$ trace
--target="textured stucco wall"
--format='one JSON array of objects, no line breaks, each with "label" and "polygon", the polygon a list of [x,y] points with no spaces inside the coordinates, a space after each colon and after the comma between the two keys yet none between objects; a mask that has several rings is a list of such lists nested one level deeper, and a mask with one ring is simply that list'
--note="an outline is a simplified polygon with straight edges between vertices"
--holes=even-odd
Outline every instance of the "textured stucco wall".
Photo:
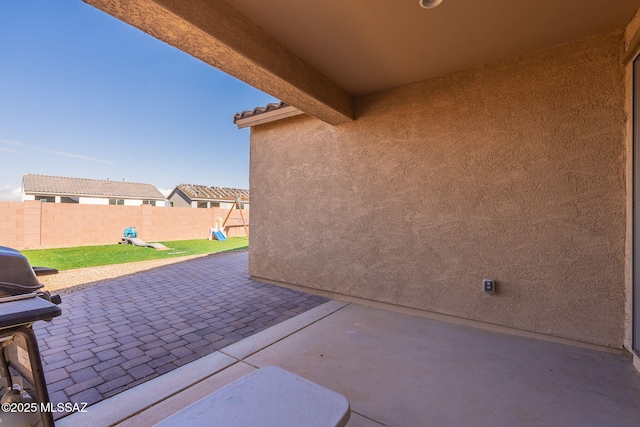
[{"label": "textured stucco wall", "polygon": [[[357,121],[333,127],[306,115],[254,127],[251,134],[252,235],[249,270],[253,276],[614,347],[623,346],[625,291],[625,142],[624,71],[620,58],[623,42],[622,31],[540,51],[517,60],[489,65],[356,100]],[[496,296],[483,295],[480,289],[484,277],[496,278],[499,288]]]}]

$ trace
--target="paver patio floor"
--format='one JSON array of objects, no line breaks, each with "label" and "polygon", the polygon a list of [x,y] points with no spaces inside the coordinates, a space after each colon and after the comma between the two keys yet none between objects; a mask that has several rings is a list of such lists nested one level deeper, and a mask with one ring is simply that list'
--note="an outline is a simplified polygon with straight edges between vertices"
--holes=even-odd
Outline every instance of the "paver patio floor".
[{"label": "paver patio floor", "polygon": [[248,253],[243,251],[200,258],[106,281],[89,288],[64,296],[61,306],[63,314],[49,323],[39,322],[33,325],[39,341],[50,398],[53,403],[71,402],[92,404],[149,380],[326,302],[325,298],[251,280],[247,272]]}]

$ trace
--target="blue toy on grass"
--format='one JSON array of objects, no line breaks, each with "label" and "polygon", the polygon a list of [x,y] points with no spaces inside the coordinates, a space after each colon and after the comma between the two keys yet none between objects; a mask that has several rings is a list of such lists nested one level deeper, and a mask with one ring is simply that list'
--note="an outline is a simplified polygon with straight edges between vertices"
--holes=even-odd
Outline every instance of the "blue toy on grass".
[{"label": "blue toy on grass", "polygon": [[127,228],[124,231],[124,237],[129,238],[135,238],[137,237],[137,233],[135,229],[136,228],[132,226]]}]

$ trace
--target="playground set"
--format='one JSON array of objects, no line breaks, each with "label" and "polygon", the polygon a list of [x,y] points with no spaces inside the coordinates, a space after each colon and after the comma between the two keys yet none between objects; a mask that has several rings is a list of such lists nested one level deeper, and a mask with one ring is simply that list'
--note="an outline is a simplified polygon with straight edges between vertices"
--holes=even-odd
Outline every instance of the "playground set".
[{"label": "playground set", "polygon": [[226,224],[231,214],[236,207],[239,211],[242,223],[244,227],[246,235],[249,236],[248,225],[245,220],[240,204],[240,200],[236,200],[233,204],[223,221],[219,216],[216,220],[215,227],[210,229],[209,240],[217,240],[222,241],[227,239],[227,235],[224,231]]}]

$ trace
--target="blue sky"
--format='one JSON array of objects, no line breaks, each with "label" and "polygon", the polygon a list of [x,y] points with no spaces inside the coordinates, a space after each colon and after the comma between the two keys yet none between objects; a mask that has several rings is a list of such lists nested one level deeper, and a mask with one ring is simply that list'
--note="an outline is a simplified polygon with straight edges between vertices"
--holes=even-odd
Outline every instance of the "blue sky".
[{"label": "blue sky", "polygon": [[20,0],[16,1],[0,1],[0,200],[18,200],[22,176],[26,173],[150,183],[162,190],[170,190],[180,183],[245,188],[249,187],[249,129],[238,130],[232,122],[233,113],[278,100],[78,0]]}]

